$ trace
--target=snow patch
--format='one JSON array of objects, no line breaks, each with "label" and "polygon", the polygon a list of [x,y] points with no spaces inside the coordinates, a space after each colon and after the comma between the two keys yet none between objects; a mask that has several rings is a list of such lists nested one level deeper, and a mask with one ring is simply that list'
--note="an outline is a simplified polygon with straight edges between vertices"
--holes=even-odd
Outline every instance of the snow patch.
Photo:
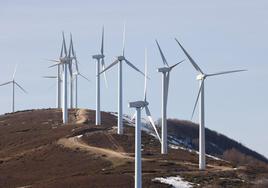
[{"label": "snow patch", "polygon": [[207,154],[205,155],[208,157],[213,159],[215,159],[213,160],[228,162],[224,160],[214,156]]},{"label": "snow patch", "polygon": [[[149,121],[148,122],[145,118],[141,118],[141,130],[147,133],[147,134],[152,136],[158,140],[158,138],[151,125]],[[135,120],[136,119],[132,120],[132,117],[128,115],[123,115],[123,121],[124,121],[130,126],[135,127]],[[115,116],[118,117],[117,113],[115,113],[111,112],[110,114]]]},{"label": "snow patch", "polygon": [[78,135],[75,137],[80,138],[84,135]]},{"label": "snow patch", "polygon": [[193,186],[193,184],[189,182],[183,180],[180,176],[175,176],[177,177],[165,177],[167,178],[162,177],[158,177],[153,179],[152,181],[157,182],[164,183],[162,184],[167,184],[173,186],[173,188],[192,188]]}]

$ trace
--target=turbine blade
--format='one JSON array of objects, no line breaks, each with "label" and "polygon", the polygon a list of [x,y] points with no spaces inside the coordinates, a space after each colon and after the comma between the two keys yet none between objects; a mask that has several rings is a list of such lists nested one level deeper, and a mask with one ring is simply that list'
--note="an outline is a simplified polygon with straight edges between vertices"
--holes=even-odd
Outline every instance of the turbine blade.
[{"label": "turbine blade", "polygon": [[66,45],[64,32],[62,32],[63,42],[63,48],[65,55],[66,57],[67,55],[67,49]]},{"label": "turbine blade", "polygon": [[63,63],[60,62],[58,63],[57,63],[48,67],[49,68],[51,68],[59,65]]},{"label": "turbine blade", "polygon": [[104,25],[102,28],[102,35],[101,48],[101,53],[103,56],[104,52]]},{"label": "turbine blade", "polygon": [[163,53],[159,44],[157,40],[156,39],[156,43],[158,47],[162,60],[164,65],[168,66],[169,68],[169,66]]},{"label": "turbine blade", "polygon": [[16,82],[14,82],[23,92],[27,94],[27,91],[21,86]]},{"label": "turbine blade", "polygon": [[17,69],[18,64],[16,64],[15,67],[14,72],[12,78],[12,80],[14,80]]},{"label": "turbine blade", "polygon": [[124,22],[123,31],[123,43],[122,54],[124,57],[125,53],[125,37],[126,29],[125,24]]},{"label": "turbine blade", "polygon": [[234,70],[232,71],[225,71],[211,74],[210,74],[205,75],[208,77],[211,76],[215,76],[225,74],[227,74],[239,72],[248,71],[246,70]]},{"label": "turbine blade", "polygon": [[99,73],[99,75],[103,73],[104,72],[105,72],[113,66],[117,64],[119,61],[117,58],[116,60],[103,70]]},{"label": "turbine blade", "polygon": [[144,76],[146,75],[136,67],[126,59],[125,58],[125,62],[131,67],[135,70],[140,73]]},{"label": "turbine blade", "polygon": [[131,118],[131,122],[132,121],[136,118],[136,114],[135,112]]},{"label": "turbine blade", "polygon": [[73,73],[72,68],[72,63],[70,63],[72,62],[68,63],[68,67],[70,75],[71,77]]},{"label": "turbine blade", "polygon": [[54,62],[61,62],[58,60],[50,59],[46,59],[47,61]]},{"label": "turbine blade", "polygon": [[78,62],[76,56],[75,58],[75,64],[76,72],[79,72]]},{"label": "turbine blade", "polygon": [[[71,53],[74,58],[76,58],[76,54],[75,54],[73,41],[72,39]],[[71,36],[72,36],[72,35],[71,34]]]},{"label": "turbine blade", "polygon": [[58,77],[56,76],[43,76],[43,78],[53,78],[53,79]]},{"label": "turbine blade", "polygon": [[196,107],[200,96],[200,94],[204,84],[204,80],[203,78],[201,85],[200,85],[197,97],[195,103],[192,113],[191,118],[192,119],[195,112]]},{"label": "turbine blade", "polygon": [[186,60],[183,60],[179,62],[170,67],[170,71],[171,70],[178,65],[185,61]]},{"label": "turbine blade", "polygon": [[145,108],[146,114],[150,122],[150,123],[152,126],[161,144],[161,139],[158,132],[155,124],[152,117],[149,109],[148,106],[145,106]]},{"label": "turbine blade", "polygon": [[69,48],[68,57],[71,57],[73,46],[72,35],[70,32],[70,43]]},{"label": "turbine blade", "polygon": [[[104,72],[104,76],[105,84],[106,88],[108,88],[108,84],[107,79],[106,72]],[[102,70],[105,70],[105,65],[104,58],[101,59]]]},{"label": "turbine blade", "polygon": [[145,47],[145,70],[144,85],[144,101],[146,101],[147,95],[147,50]]},{"label": "turbine blade", "polygon": [[60,58],[63,57],[63,52],[64,44],[62,40],[61,50],[60,54]]},{"label": "turbine blade", "polygon": [[179,45],[183,51],[184,53],[188,58],[191,63],[197,71],[203,74],[204,74],[202,70],[201,69],[197,64],[188,53],[179,42],[175,37],[175,39],[176,41]]},{"label": "turbine blade", "polygon": [[0,84],[0,86],[2,86],[12,83],[12,81],[8,81],[10,82],[6,82],[2,84]]},{"label": "turbine blade", "polygon": [[80,73],[77,74],[82,77],[89,82],[91,81],[85,76]]}]

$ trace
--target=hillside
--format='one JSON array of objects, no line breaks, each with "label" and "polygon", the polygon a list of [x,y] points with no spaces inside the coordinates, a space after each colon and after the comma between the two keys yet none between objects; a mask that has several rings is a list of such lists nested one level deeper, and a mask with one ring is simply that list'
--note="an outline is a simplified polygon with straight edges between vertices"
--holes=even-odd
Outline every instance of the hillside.
[{"label": "hillside", "polygon": [[[134,128],[125,121],[125,135],[116,135],[116,117],[110,113],[102,112],[103,126],[94,126],[95,112],[90,110],[70,110],[70,124],[65,126],[61,124],[61,111],[56,109],[45,109],[43,110],[31,110],[2,115],[0,117],[0,187],[120,187],[133,187],[134,165]],[[176,142],[172,144],[168,155],[160,155],[160,143],[151,135],[147,131],[142,133],[143,181],[143,187],[171,187],[167,184],[162,182],[174,183],[182,182],[189,187],[264,187],[268,185],[268,167],[264,164],[265,160],[262,160],[257,157],[253,159],[264,161],[256,165],[244,165],[229,161],[219,160],[212,157],[207,157],[208,166],[207,171],[201,172],[198,169],[198,156],[195,151],[191,151],[183,147],[176,146]],[[176,140],[182,140],[180,135],[175,135],[179,126],[178,124],[170,125],[174,121],[169,121],[169,132],[173,138],[178,137]],[[182,133],[186,135],[191,133]]]},{"label": "hillside", "polygon": [[[226,136],[216,132],[207,128],[206,128],[205,132],[206,138],[206,153],[223,159],[230,160],[236,163],[242,164],[251,163],[254,165],[254,163],[262,162],[268,164],[268,159],[256,152],[246,147],[234,140],[229,138]],[[189,121],[184,121],[173,119],[168,119],[168,128],[169,142],[178,144],[186,148],[191,149],[198,150],[198,146],[199,130],[198,125],[193,123]],[[239,155],[237,159],[231,155]],[[242,155],[245,159],[241,161]]]}]

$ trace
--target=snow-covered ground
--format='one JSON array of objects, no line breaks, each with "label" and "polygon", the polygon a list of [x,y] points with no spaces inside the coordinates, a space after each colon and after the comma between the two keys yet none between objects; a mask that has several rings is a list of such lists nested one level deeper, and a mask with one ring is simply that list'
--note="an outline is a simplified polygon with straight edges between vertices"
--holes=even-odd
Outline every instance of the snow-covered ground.
[{"label": "snow-covered ground", "polygon": [[162,184],[167,184],[173,186],[173,188],[192,188],[194,184],[191,183],[184,180],[179,176],[174,176],[176,177],[159,177],[152,179],[152,181],[157,182],[164,183]]},{"label": "snow-covered ground", "polygon": [[[141,130],[154,137],[157,139],[158,139],[156,134],[153,129],[153,128],[150,123],[149,121],[148,121],[144,118],[142,118],[141,121],[142,127],[141,125]],[[133,118],[128,115],[123,115],[123,121],[127,122],[128,125],[131,126],[135,127],[135,119],[132,120],[132,119]],[[113,115],[117,117],[118,116],[117,113],[110,113]]]}]

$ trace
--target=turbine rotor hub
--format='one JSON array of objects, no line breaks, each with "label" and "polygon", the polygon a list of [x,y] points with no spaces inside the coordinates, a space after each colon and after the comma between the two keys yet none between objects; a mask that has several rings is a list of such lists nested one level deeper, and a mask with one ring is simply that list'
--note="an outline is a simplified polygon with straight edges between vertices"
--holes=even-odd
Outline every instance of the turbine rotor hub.
[{"label": "turbine rotor hub", "polygon": [[201,74],[197,75],[196,79],[199,80],[203,80],[207,77],[206,76],[205,74]]},{"label": "turbine rotor hub", "polygon": [[72,58],[73,57],[62,57],[61,56],[60,61],[62,64],[66,64],[69,63],[70,60],[71,62]]}]

